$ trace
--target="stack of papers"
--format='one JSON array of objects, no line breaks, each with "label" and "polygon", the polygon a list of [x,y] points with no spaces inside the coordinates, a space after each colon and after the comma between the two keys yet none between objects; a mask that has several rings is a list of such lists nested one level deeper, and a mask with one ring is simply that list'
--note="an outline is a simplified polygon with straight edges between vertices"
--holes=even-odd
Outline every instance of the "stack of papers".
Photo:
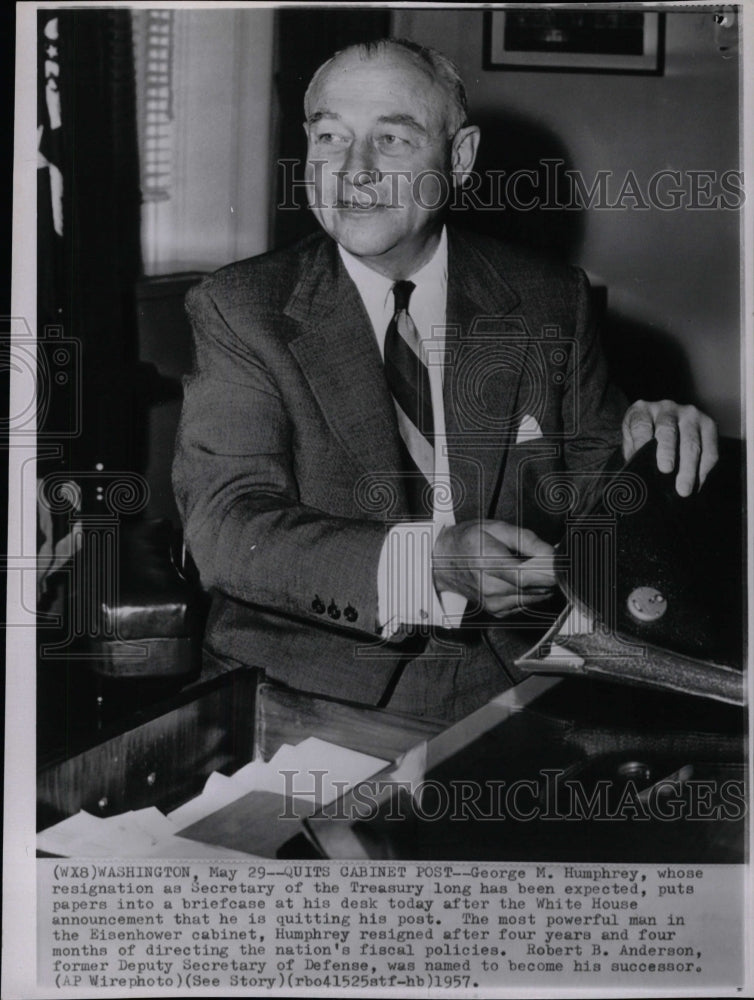
[{"label": "stack of papers", "polygon": [[166,816],[153,807],[106,818],[95,817],[83,811],[37,834],[37,848],[52,855],[81,857],[183,857],[187,858],[230,857],[271,857],[282,843],[298,832],[300,821],[320,807],[329,804],[350,787],[380,771],[386,764],[385,760],[339,747],[312,736],[294,747],[285,743],[267,764],[256,759],[229,777],[215,772],[209,777],[201,794]]},{"label": "stack of papers", "polygon": [[[54,826],[40,832],[37,836],[37,849],[49,854],[66,857],[107,858],[141,857],[146,858],[189,858],[196,859],[231,856],[237,852],[218,851],[216,847],[186,840],[177,835],[177,828],[155,806],[106,818],[99,818],[82,810]],[[246,857],[238,852],[237,857]]]},{"label": "stack of papers", "polygon": [[584,666],[584,658],[568,647],[568,640],[574,637],[593,634],[595,627],[593,616],[589,610],[574,603],[565,609],[549,631],[535,645],[528,653],[517,661],[518,665],[541,671],[550,668],[555,671],[568,669],[577,670]]}]

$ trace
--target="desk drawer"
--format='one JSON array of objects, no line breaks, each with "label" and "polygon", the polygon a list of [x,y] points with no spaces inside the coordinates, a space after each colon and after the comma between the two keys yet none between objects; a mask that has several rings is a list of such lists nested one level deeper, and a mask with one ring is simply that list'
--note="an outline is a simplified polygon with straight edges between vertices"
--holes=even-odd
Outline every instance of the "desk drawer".
[{"label": "desk drawer", "polygon": [[182,694],[173,705],[128,730],[112,734],[97,745],[67,758],[42,766],[38,772],[38,828],[42,829],[82,809],[99,817],[154,805],[166,812],[200,791],[208,776],[215,770],[230,772],[252,759],[254,749],[254,709],[257,672],[237,669]]}]

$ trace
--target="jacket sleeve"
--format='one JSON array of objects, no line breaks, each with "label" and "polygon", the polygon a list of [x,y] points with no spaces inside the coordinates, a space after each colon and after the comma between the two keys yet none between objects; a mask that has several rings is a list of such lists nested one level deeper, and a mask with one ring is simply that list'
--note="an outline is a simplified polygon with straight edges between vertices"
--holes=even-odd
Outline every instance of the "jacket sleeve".
[{"label": "jacket sleeve", "polygon": [[[184,383],[184,400],[173,471],[173,484],[188,544],[205,587],[217,589],[238,600],[334,627],[357,630],[375,636],[378,615],[377,567],[387,528],[381,522],[332,516],[301,503],[293,468],[294,428],[278,387],[259,357],[230,328],[205,285],[191,290],[186,303],[194,330],[195,352],[194,372]],[[341,612],[336,621],[323,606],[332,599]],[[358,616],[342,614],[349,603]]]}]

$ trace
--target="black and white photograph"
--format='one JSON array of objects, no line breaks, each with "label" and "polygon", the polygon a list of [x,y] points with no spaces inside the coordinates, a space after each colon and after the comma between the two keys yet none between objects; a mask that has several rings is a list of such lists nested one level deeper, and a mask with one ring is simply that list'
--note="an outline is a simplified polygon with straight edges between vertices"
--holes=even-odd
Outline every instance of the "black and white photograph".
[{"label": "black and white photograph", "polygon": [[11,310],[2,334],[10,387],[3,997],[283,995],[575,996],[584,994],[751,996],[750,648],[751,212],[744,187],[751,150],[750,9],[743,3],[413,5],[26,3],[17,5]]},{"label": "black and white photograph", "polygon": [[539,8],[492,10],[486,11],[487,48],[485,68],[520,69],[530,71],[539,67],[545,70],[612,72],[662,73],[664,46],[664,18],[662,12],[633,9],[562,9],[554,5],[544,5]]}]

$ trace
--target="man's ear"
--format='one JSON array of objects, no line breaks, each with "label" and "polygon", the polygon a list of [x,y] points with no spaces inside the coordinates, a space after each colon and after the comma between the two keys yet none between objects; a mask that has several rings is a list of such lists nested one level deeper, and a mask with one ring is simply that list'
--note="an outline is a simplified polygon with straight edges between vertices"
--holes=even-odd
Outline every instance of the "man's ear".
[{"label": "man's ear", "polygon": [[452,141],[451,154],[451,169],[454,185],[462,187],[466,178],[470,174],[475,161],[480,138],[480,129],[476,126],[467,126],[458,130]]}]

